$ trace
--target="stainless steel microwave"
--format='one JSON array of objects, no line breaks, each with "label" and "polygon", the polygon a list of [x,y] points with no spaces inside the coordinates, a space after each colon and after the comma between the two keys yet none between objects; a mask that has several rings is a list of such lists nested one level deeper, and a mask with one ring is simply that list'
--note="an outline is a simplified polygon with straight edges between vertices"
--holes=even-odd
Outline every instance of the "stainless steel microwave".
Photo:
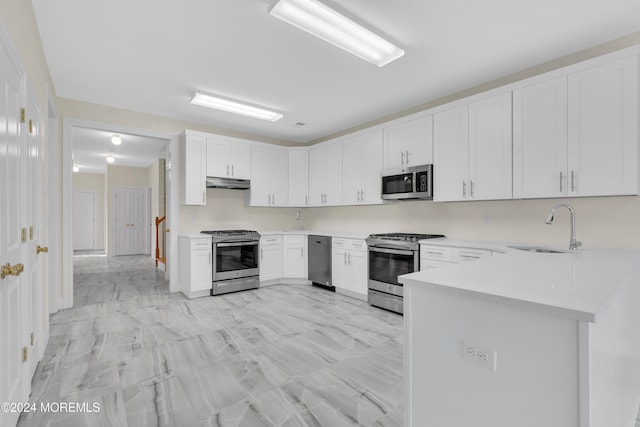
[{"label": "stainless steel microwave", "polygon": [[382,172],[382,192],[381,197],[385,200],[403,200],[426,199],[433,199],[433,164],[409,167],[397,170],[386,170]]}]

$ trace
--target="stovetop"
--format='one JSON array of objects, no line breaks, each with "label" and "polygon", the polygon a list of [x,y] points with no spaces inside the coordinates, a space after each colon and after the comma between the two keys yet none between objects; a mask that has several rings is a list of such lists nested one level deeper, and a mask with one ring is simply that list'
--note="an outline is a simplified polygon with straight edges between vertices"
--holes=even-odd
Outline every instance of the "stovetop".
[{"label": "stovetop", "polygon": [[428,239],[446,237],[443,235],[428,234],[406,233],[385,233],[381,234],[372,234],[368,237],[371,239],[375,239],[397,241],[401,241],[416,242],[420,240]]},{"label": "stovetop", "polygon": [[211,235],[214,241],[222,242],[225,241],[238,241],[238,239],[243,240],[259,240],[260,235],[257,231],[249,230],[205,230],[200,233]]}]

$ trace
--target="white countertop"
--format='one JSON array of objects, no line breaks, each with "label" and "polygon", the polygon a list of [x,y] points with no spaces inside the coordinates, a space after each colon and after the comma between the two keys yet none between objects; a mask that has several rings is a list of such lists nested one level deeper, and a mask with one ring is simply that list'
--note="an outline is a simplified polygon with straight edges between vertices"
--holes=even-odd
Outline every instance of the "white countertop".
[{"label": "white countertop", "polygon": [[261,236],[274,235],[317,235],[333,237],[354,239],[358,239],[362,240],[366,238],[369,234],[358,233],[348,232],[328,231],[308,230],[305,229],[301,230],[291,229],[293,230],[275,230],[259,231]]},{"label": "white countertop", "polygon": [[[405,285],[414,286],[439,286],[458,291],[473,292],[507,299],[513,304],[534,305],[533,309],[541,309],[563,317],[593,322],[597,321],[598,314],[604,311],[618,289],[630,280],[640,281],[640,252],[614,249],[581,249],[577,251],[550,254],[521,251],[510,248],[506,244],[501,248],[506,253],[484,258],[474,261],[408,274],[400,277],[399,281]],[[470,247],[448,239],[433,239],[422,243],[456,245]],[[497,243],[485,246],[475,243],[471,247],[480,247],[500,250]]]}]

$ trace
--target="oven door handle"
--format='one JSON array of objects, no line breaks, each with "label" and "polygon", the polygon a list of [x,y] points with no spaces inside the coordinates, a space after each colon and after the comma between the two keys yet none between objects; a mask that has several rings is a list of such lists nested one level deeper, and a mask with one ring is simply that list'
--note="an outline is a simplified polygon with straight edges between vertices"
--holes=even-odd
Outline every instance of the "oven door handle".
[{"label": "oven door handle", "polygon": [[245,246],[250,246],[254,245],[257,246],[259,242],[255,241],[241,241],[237,242],[232,242],[216,243],[215,246],[220,247],[226,247]]},{"label": "oven door handle", "polygon": [[374,247],[369,247],[369,251],[376,252],[391,254],[406,255],[412,256],[414,255],[414,251],[408,250],[392,249],[388,248]]}]

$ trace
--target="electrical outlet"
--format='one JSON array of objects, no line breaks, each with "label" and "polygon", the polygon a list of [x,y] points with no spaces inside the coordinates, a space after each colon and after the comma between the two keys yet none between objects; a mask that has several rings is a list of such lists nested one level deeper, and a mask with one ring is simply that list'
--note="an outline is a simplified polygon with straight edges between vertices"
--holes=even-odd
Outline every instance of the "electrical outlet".
[{"label": "electrical outlet", "polygon": [[462,357],[470,362],[495,372],[497,371],[497,351],[482,345],[465,340],[462,340]]}]

